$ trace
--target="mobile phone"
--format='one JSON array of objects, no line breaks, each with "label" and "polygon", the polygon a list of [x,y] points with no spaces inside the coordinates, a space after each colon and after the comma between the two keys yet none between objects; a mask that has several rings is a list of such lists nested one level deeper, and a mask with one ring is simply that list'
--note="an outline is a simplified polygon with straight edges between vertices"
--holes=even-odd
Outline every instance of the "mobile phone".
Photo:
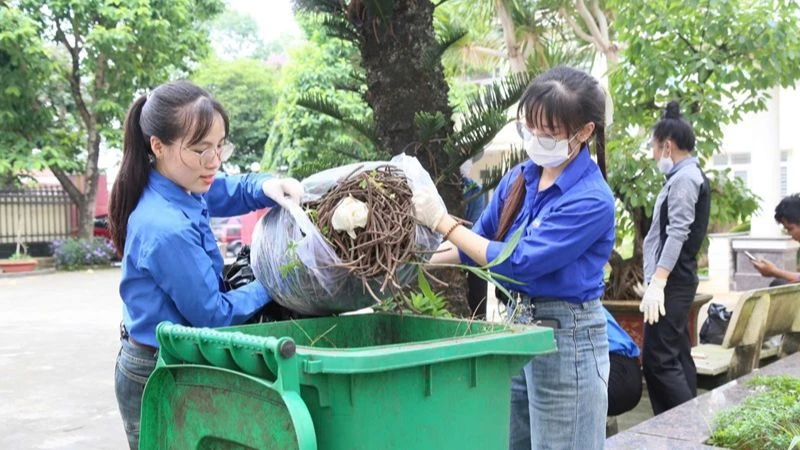
[{"label": "mobile phone", "polygon": [[534,319],[537,326],[553,328],[554,329],[558,329],[560,328],[560,324],[559,320],[555,319]]},{"label": "mobile phone", "polygon": [[747,251],[744,251],[745,256],[747,257],[752,261],[756,261],[759,259]]}]

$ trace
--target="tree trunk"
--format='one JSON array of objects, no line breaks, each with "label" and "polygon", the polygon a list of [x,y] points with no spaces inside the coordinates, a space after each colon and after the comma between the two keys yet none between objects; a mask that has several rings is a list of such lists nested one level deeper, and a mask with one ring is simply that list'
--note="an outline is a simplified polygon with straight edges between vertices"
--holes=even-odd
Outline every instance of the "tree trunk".
[{"label": "tree trunk", "polygon": [[514,23],[508,8],[507,0],[495,0],[495,9],[503,31],[504,39],[507,50],[507,57],[509,61],[512,73],[522,73],[526,71],[526,61],[520,50],[519,44],[516,40]]},{"label": "tree trunk", "polygon": [[84,238],[88,238],[92,237],[99,175],[98,164],[100,145],[100,137],[96,128],[96,124],[92,123],[92,129],[88,130],[87,151],[87,160],[84,173],[83,202],[79,209],[79,237]]},{"label": "tree trunk", "polygon": [[[360,22],[353,18],[364,17],[363,10],[350,11],[350,19],[361,34],[360,51],[367,80],[366,99],[373,111],[379,143],[394,155],[404,152],[416,156],[433,178],[442,180],[437,187],[450,213],[461,216],[463,209],[463,197],[460,177],[457,172],[443,173],[444,168],[454,163],[443,150],[444,138],[453,131],[452,112],[448,102],[448,89],[440,59],[432,60],[427,56],[436,43],[433,26],[434,5],[429,0],[395,0],[393,12],[387,16],[388,24],[377,19],[371,23]],[[446,118],[446,122],[435,138],[425,143],[419,142],[414,118],[417,112],[440,113]],[[446,282],[454,286],[467,286],[465,273],[451,273]],[[451,301],[466,303],[466,295],[448,296]]]}]

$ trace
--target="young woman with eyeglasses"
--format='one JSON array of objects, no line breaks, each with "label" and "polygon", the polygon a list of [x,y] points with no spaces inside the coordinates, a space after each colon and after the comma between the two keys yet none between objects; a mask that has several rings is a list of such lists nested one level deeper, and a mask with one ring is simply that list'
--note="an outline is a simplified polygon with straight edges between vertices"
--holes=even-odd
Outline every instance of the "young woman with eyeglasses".
[{"label": "young woman with eyeglasses", "polygon": [[[581,71],[560,66],[538,76],[525,91],[518,108],[519,128],[529,160],[511,169],[500,182],[488,206],[471,231],[448,215],[443,202],[435,190],[414,191],[414,204],[417,220],[442,234],[446,241],[430,262],[458,262],[482,265],[495,260],[512,235],[519,229],[525,230],[511,257],[491,269],[523,284],[505,284],[518,295],[509,310],[514,321],[540,322],[553,326],[558,352],[533,359],[512,382],[509,449],[567,448],[603,449],[608,397],[609,351],[605,316],[599,299],[604,291],[603,270],[614,245],[614,199],[605,179],[605,96],[596,79]],[[591,160],[588,143],[593,140],[598,163]]]},{"label": "young woman with eyeglasses", "polygon": [[122,259],[120,294],[123,301],[123,320],[121,326],[121,348],[116,361],[115,390],[130,448],[138,448],[141,402],[144,386],[155,365],[158,345],[155,334],[157,324],[164,321],[199,327],[216,327],[242,323],[271,300],[263,285],[256,282],[225,293],[222,281],[223,260],[210,227],[208,218],[234,216],[300,199],[304,191],[297,180],[272,178],[265,175],[222,176],[218,174],[221,164],[230,157],[233,149],[227,142],[229,123],[224,108],[204,90],[188,82],[179,81],[158,86],[149,96],[140,96],[130,107],[124,125],[124,143],[122,164],[111,193],[109,221],[113,242]]}]

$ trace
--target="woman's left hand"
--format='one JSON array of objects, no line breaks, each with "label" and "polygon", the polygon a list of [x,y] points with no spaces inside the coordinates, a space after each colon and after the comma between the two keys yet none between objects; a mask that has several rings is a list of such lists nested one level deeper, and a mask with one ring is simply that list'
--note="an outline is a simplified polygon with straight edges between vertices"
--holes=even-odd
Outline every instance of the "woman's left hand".
[{"label": "woman's left hand", "polygon": [[272,178],[265,180],[262,184],[262,189],[265,195],[275,201],[280,207],[287,207],[290,202],[297,204],[301,201],[305,191],[303,185],[297,180],[293,178]]}]

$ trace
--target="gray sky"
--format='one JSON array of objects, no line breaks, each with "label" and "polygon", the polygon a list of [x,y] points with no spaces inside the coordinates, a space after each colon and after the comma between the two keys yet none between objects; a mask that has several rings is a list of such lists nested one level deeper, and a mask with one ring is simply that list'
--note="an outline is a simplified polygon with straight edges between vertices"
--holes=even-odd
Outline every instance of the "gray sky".
[{"label": "gray sky", "polygon": [[300,31],[293,17],[290,0],[227,0],[227,3],[231,9],[247,14],[255,19],[260,28],[262,39],[266,42],[273,40],[285,32],[300,35]]}]

